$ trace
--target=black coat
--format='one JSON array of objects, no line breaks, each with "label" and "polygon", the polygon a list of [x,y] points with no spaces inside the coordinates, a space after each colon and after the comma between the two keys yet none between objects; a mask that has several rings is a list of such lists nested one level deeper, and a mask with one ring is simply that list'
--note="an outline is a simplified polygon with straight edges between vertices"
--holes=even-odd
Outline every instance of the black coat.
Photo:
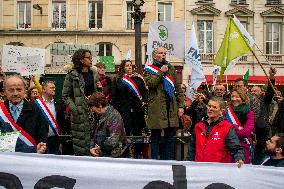
[{"label": "black coat", "polygon": [[135,84],[136,84],[142,96],[142,101],[139,98],[135,96],[135,94],[131,91],[129,87],[122,83],[122,78],[118,77],[119,78],[114,78],[113,84],[112,86],[110,102],[114,107],[114,108],[118,110],[121,115],[123,119],[124,125],[126,132],[127,135],[130,135],[131,132],[134,135],[141,135],[142,133],[142,128],[145,128],[146,125],[144,117],[145,109],[142,105],[142,102],[146,102],[147,94],[146,86],[145,85],[144,80],[139,77],[135,76],[131,78]]},{"label": "black coat", "polygon": [[278,110],[276,114],[275,119],[274,118],[272,126],[273,130],[273,134],[282,133],[284,133],[284,100],[282,100],[278,105]]},{"label": "black coat", "polygon": [[[24,100],[24,102],[22,110],[16,122],[18,126],[19,126],[25,131],[35,140],[36,144],[42,142],[46,143],[47,141],[48,126],[45,121],[39,110],[34,103],[30,103],[26,100]],[[16,146],[16,152],[36,152],[36,147],[32,148],[28,147],[25,145],[18,139]],[[7,127],[7,123],[4,123],[0,122],[0,127],[1,131],[8,132],[14,131],[9,127]],[[7,109],[11,116],[12,118],[12,115],[9,108],[9,102],[7,99],[4,103]]]}]

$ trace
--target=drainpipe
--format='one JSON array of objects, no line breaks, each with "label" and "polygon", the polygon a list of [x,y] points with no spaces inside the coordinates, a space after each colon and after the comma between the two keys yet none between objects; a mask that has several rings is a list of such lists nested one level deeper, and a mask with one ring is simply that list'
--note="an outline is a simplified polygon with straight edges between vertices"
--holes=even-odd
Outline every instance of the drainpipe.
[{"label": "drainpipe", "polygon": [[77,45],[78,41],[78,33],[77,35],[78,27],[78,22],[79,8],[79,0],[77,0],[76,3],[76,37],[75,42]]}]

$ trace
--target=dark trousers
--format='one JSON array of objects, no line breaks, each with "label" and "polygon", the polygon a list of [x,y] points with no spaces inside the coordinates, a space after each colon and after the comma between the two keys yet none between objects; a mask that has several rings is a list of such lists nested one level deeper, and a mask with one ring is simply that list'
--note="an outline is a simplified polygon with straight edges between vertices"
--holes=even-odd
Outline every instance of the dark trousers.
[{"label": "dark trousers", "polygon": [[57,155],[61,154],[59,149],[59,145],[60,145],[58,136],[50,136],[49,138],[48,136],[47,153],[49,154],[53,154]]},{"label": "dark trousers", "polygon": [[161,137],[161,129],[151,129],[151,158],[154,159],[159,159],[159,156],[161,160],[174,160],[175,158],[175,141],[176,129],[173,127],[169,127],[164,129],[163,128],[164,134],[164,138],[162,142]]}]

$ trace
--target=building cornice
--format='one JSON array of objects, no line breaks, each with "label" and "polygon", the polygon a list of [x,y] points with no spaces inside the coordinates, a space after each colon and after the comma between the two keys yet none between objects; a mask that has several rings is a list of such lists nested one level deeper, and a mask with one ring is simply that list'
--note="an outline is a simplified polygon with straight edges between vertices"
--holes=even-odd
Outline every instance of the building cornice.
[{"label": "building cornice", "polygon": [[273,7],[259,14],[262,16],[265,17],[284,17],[284,9],[283,9],[279,7]]},{"label": "building cornice", "polygon": [[239,6],[237,7],[236,7],[230,10],[225,12],[225,15],[228,16],[232,16],[234,15],[242,17],[253,17],[255,12],[246,8],[246,7]]},{"label": "building cornice", "polygon": [[[114,32],[96,31],[57,31],[39,30],[26,30],[28,31],[22,30],[0,30],[0,36],[6,35],[4,36],[17,35],[23,35],[28,36],[33,35],[42,36],[40,35],[49,36],[55,36],[59,35],[63,36],[76,35],[84,35],[91,36],[89,35],[104,36],[134,36],[135,34],[135,32]],[[147,36],[148,33],[146,32],[141,32],[142,37],[143,36]]]},{"label": "building cornice", "polygon": [[219,16],[221,12],[221,10],[217,9],[210,5],[204,5],[199,7],[198,7],[191,10],[190,12],[194,15],[204,15]]}]

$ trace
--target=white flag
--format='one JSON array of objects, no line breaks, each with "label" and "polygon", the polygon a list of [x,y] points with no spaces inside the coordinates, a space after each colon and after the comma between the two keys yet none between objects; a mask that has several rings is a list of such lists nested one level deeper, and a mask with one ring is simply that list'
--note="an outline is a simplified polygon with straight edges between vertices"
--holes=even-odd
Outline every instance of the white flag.
[{"label": "white flag", "polygon": [[186,96],[193,100],[193,96],[196,92],[197,89],[205,79],[204,73],[203,70],[201,63],[201,57],[199,53],[199,50],[196,35],[195,31],[194,22],[192,24],[192,29],[190,35],[189,49],[188,52],[185,57],[185,63],[190,65],[192,66],[191,77],[188,89],[186,92]]},{"label": "white flag", "polygon": [[219,71],[219,67],[220,66],[216,65],[215,64],[214,69],[212,73],[213,81],[213,92],[215,89],[216,84]]},{"label": "white flag", "polygon": [[242,23],[241,25],[241,23],[235,15],[233,15],[234,17],[233,19],[235,23],[241,32],[248,41],[249,45],[252,46],[255,42],[254,40],[247,31],[243,25]]},{"label": "white flag", "polygon": [[131,49],[129,49],[125,57],[125,60],[131,60]]},{"label": "white flag", "polygon": [[[251,36],[247,31],[243,25],[238,19],[235,15],[232,16],[234,16],[233,20],[239,29],[240,31],[247,40],[249,45],[252,46],[255,42],[253,38]],[[229,73],[238,62],[241,57],[239,57],[239,58],[231,62],[228,66],[224,73],[226,74]]]}]

